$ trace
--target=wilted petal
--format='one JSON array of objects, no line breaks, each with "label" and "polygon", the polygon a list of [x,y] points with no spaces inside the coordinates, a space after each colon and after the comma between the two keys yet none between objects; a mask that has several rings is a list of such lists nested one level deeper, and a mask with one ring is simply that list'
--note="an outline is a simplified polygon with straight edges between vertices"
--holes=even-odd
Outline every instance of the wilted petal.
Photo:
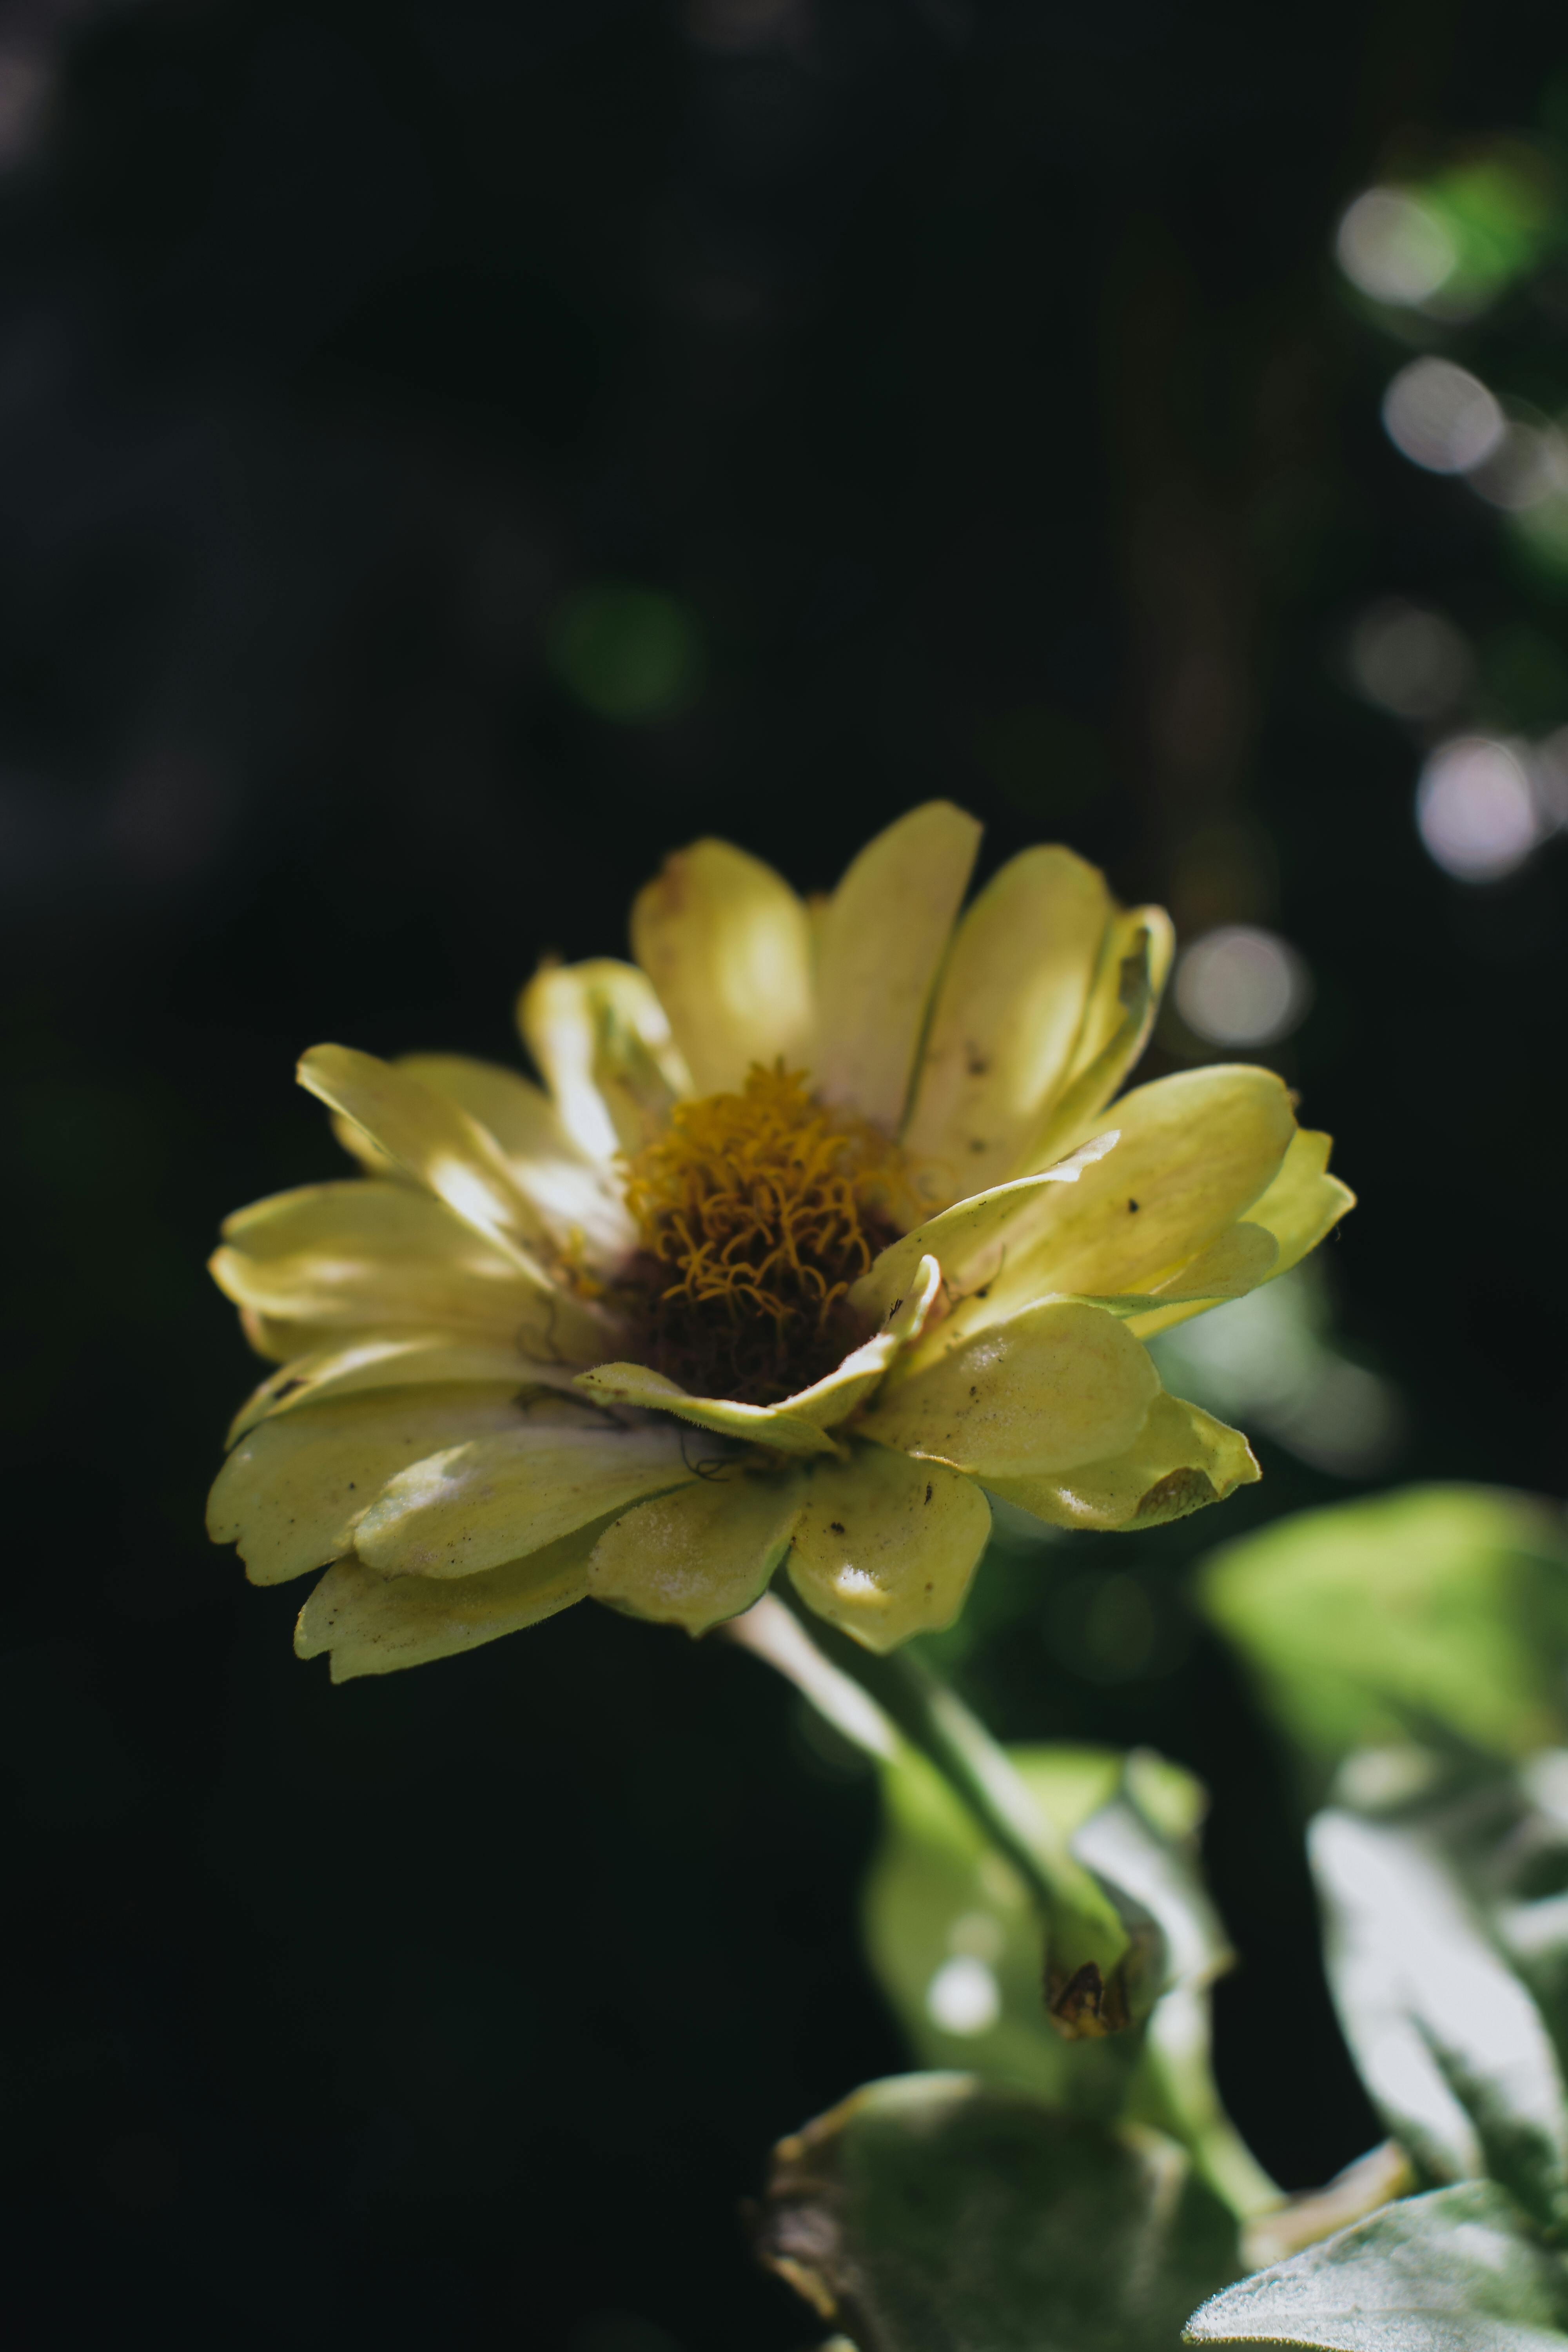
[{"label": "wilted petal", "polygon": [[669,857],[659,876],[638,894],[632,914],[633,951],[658,993],[699,1095],[740,1090],[752,1063],[801,1067],[810,1052],[813,1031],[810,923],[804,904],[770,866],[727,843],[707,839]]},{"label": "wilted petal", "polygon": [[1109,928],[1073,1063],[1042,1127],[1026,1146],[1021,1166],[1024,1172],[1049,1166],[1105,1121],[1102,1113],[1143,1051],[1156,1015],[1173,950],[1173,929],[1164,909],[1148,905],[1117,916]]},{"label": "wilted petal", "polygon": [[384,1578],[355,1559],[343,1559],[329,1569],[310,1596],[296,1622],[295,1649],[305,1659],[330,1651],[333,1683],[426,1664],[532,1625],[586,1597],[588,1560],[602,1523],[596,1522],[521,1559],[460,1580],[441,1582],[418,1577]]},{"label": "wilted petal", "polygon": [[919,1462],[875,1444],[857,1445],[848,1461],[816,1466],[789,1559],[789,1578],[812,1611],[874,1652],[889,1652],[914,1633],[942,1629],[956,1618],[990,1533],[990,1511],[983,1492],[973,1482],[937,1462]]},{"label": "wilted petal", "polygon": [[690,1074],[671,1034],[668,1018],[647,976],[633,965],[614,959],[596,959],[571,965],[545,965],[523,990],[518,1003],[518,1021],[523,1038],[550,1087],[564,1127],[585,1154],[605,1163],[622,1150],[636,1151],[663,1122],[675,1101],[692,1092]]},{"label": "wilted petal", "polygon": [[1100,874],[1064,848],[1042,847],[1024,852],[997,874],[960,921],[942,979],[904,1140],[922,1192],[935,1202],[951,1201],[1009,1178],[1069,1070],[1113,907]]},{"label": "wilted petal", "polygon": [[888,828],[858,855],[821,914],[817,937],[816,1038],[812,1063],[821,1100],[849,1105],[889,1132],[896,1131],[907,1106],[914,1061],[934,983],[971,872],[982,829],[975,821],[946,801],[918,807]]},{"label": "wilted petal", "polygon": [[784,1405],[760,1406],[733,1401],[695,1397],[672,1380],[634,1361],[600,1365],[578,1375],[576,1384],[596,1402],[624,1404],[646,1410],[668,1412],[698,1427],[742,1442],[769,1445],[782,1452],[805,1455],[834,1454],[835,1443],[816,1423],[797,1417]]},{"label": "wilted petal", "polygon": [[467,1438],[508,1430],[522,1418],[509,1389],[461,1387],[353,1397],[264,1422],[247,1434],[231,1451],[212,1489],[207,1513],[208,1533],[219,1543],[237,1543],[252,1583],[283,1582],[346,1553],[362,1517],[389,1481],[410,1465]]},{"label": "wilted petal", "polygon": [[1159,1525],[1225,1498],[1239,1485],[1255,1482],[1261,1474],[1246,1438],[1191,1403],[1162,1393],[1152,1403],[1143,1428],[1131,1446],[1110,1459],[1086,1464],[1056,1477],[1001,1478],[987,1481],[996,1496],[1056,1526],[1102,1531]]},{"label": "wilted petal", "polygon": [[679,1623],[694,1636],[745,1611],[763,1593],[787,1549],[805,1490],[804,1480],[793,1473],[752,1475],[735,1467],[637,1506],[617,1518],[598,1539],[589,1567],[591,1596],[654,1622]]},{"label": "wilted petal", "polygon": [[459,1579],[495,1567],[553,1542],[574,1528],[656,1492],[683,1484],[697,1474],[683,1460],[679,1431],[652,1421],[625,1428],[582,1405],[563,1399],[542,1401],[518,1412],[517,1424],[418,1460],[388,1484],[355,1531],[355,1549],[367,1564],[384,1574]]},{"label": "wilted petal", "polygon": [[1135,1440],[1160,1385],[1152,1362],[1121,1321],[1105,1309],[1076,1300],[1047,1300],[967,1339],[923,1369],[896,1372],[860,1426],[861,1433],[886,1445],[986,1477],[1018,1476],[1058,1470],[1121,1452]]}]

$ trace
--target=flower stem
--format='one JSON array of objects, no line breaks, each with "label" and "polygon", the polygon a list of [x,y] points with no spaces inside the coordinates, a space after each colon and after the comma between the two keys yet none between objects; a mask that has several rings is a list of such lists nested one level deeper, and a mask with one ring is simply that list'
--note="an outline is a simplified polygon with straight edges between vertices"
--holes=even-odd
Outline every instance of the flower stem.
[{"label": "flower stem", "polygon": [[932,1764],[996,1851],[1013,1866],[1036,1904],[1047,1933],[1046,1974],[1047,2003],[1053,2024],[1068,2039],[1093,2037],[1119,2030],[1145,2011],[1157,1988],[1148,1963],[1152,1958],[1099,1881],[1071,1853],[1065,1839],[1039,1809],[1008,1757],[979,1719],[922,1659],[908,1649],[876,1656],[811,1614],[785,1585],[778,1594],[814,1650],[870,1698],[902,1736]]}]

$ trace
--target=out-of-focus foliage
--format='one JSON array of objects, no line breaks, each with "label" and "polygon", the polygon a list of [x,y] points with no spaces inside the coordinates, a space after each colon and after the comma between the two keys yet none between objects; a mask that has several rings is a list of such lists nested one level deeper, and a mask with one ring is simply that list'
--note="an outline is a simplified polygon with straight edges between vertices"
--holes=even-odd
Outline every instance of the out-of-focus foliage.
[{"label": "out-of-focus foliage", "polygon": [[1198,2296],[1235,2273],[1238,2262],[1234,2218],[1195,2175],[1183,2151],[1156,2134],[1096,2125],[963,2075],[932,2073],[871,2084],[776,2148],[760,2232],[760,2251],[827,2318],[842,2318],[859,2352],[1167,2352]]},{"label": "out-of-focus foliage", "polygon": [[1213,1553],[1199,1583],[1208,1613],[1247,1659],[1281,1723],[1317,1764],[1330,1764],[1355,1748],[1426,1732],[1447,1736],[1498,1756],[1522,1755],[1561,1738],[1568,1723],[1568,1538],[1558,1517],[1534,1498],[1477,1487],[1433,1486],[1293,1516]]}]

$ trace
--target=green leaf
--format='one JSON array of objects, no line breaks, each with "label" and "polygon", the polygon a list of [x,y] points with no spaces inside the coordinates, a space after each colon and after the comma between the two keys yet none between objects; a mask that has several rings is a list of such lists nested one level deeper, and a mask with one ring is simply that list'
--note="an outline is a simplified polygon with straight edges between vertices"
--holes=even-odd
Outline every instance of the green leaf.
[{"label": "green leaf", "polygon": [[[866,1888],[863,1922],[871,1962],[922,2063],[961,2067],[1033,2093],[1070,2112],[1108,2116],[1121,2110],[1141,2051],[1135,2035],[1068,2042],[1054,2032],[1044,2010],[1039,1923],[1021,1878],[994,1849],[932,1767],[910,1748],[902,1748],[883,1769],[886,1830]],[[1034,1801],[1081,1859],[1164,1932],[1168,1960],[1182,1977],[1205,1982],[1229,1958],[1188,1848],[1205,1800],[1199,1785],[1177,1768],[1147,1753],[1127,1759],[1106,1748],[1016,1748],[1007,1752]]]},{"label": "green leaf", "polygon": [[1488,1932],[1444,1839],[1442,1813],[1431,1808],[1411,1819],[1381,1822],[1338,1807],[1317,1816],[1309,1837],[1313,1868],[1326,1908],[1326,1954],[1336,2006],[1363,2080],[1391,2129],[1431,2178],[1455,2179],[1489,2171],[1542,2226],[1568,2222],[1568,2131],[1562,2074],[1541,2012]]},{"label": "green leaf", "polygon": [[1493,2184],[1468,2182],[1397,2203],[1293,2258],[1231,2286],[1194,2315],[1184,2340],[1203,2344],[1258,2343],[1324,2347],[1324,2352],[1563,2352],[1568,2342],[1568,2272],[1537,2243],[1506,2194]]},{"label": "green leaf", "polygon": [[1497,1757],[1517,1757],[1561,1739],[1568,1727],[1568,1543],[1557,1517],[1533,1499],[1507,1490],[1452,1486],[1419,1487],[1294,1516],[1210,1555],[1200,1583],[1205,1605],[1216,1625],[1246,1655],[1276,1714],[1309,1756],[1331,1765],[1352,1749],[1436,1729]]},{"label": "green leaf", "polygon": [[1117,2131],[1053,2113],[1036,2101],[954,2074],[923,2074],[872,2084],[777,2147],[759,2231],[759,2252],[829,2320],[837,2320],[861,2352],[1173,2352],[1186,2312],[1238,2268],[1234,2221],[1174,2145],[1153,2132]]}]

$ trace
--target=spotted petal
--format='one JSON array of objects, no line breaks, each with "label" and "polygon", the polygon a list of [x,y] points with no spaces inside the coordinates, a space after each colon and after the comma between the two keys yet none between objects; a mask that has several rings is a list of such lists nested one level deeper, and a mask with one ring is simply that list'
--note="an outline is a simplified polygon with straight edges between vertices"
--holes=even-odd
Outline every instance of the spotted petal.
[{"label": "spotted petal", "polygon": [[994,877],[960,922],[938,992],[905,1139],[923,1195],[940,1204],[1006,1180],[1070,1069],[1113,905],[1097,870],[1061,847],[1025,851]]},{"label": "spotted petal", "polygon": [[250,1431],[231,1451],[210,1493],[207,1530],[217,1542],[237,1544],[250,1580],[260,1585],[285,1581],[348,1552],[363,1514],[397,1473],[458,1441],[512,1429],[521,1418],[510,1389],[494,1386],[422,1390],[341,1400],[266,1422]]},{"label": "spotted petal", "polygon": [[603,1522],[598,1520],[523,1558],[456,1581],[383,1577],[356,1559],[343,1559],[329,1569],[301,1609],[295,1633],[296,1654],[305,1659],[329,1651],[332,1682],[403,1669],[455,1654],[540,1622],[587,1596],[587,1562]]},{"label": "spotted petal", "polygon": [[694,1636],[751,1607],[764,1591],[788,1548],[806,1487],[794,1473],[756,1475],[732,1468],[638,1505],[616,1520],[598,1539],[588,1569],[591,1596],[653,1622],[680,1624]]},{"label": "spotted petal", "polygon": [[810,1051],[813,1029],[810,924],[804,904],[771,867],[725,842],[704,840],[672,856],[636,899],[631,924],[634,953],[658,993],[699,1095],[740,1089],[752,1063],[800,1067]]},{"label": "spotted petal", "polygon": [[812,1063],[821,1100],[847,1105],[890,1133],[897,1129],[906,1108],[915,1058],[937,973],[968,881],[981,834],[977,823],[949,803],[938,801],[915,809],[884,831],[856,856],[822,914],[817,946],[816,1036]]},{"label": "spotted petal", "polygon": [[232,1424],[227,1442],[232,1444],[260,1422],[334,1398],[404,1387],[475,1383],[508,1386],[514,1392],[524,1385],[565,1386],[574,1378],[567,1368],[531,1361],[511,1345],[437,1329],[395,1329],[361,1334],[290,1360],[261,1383]]},{"label": "spotted petal", "polygon": [[[1298,1130],[1275,1179],[1247,1212],[1247,1224],[1268,1232],[1276,1241],[1276,1255],[1265,1278],[1273,1279],[1290,1269],[1320,1243],[1355,1202],[1355,1194],[1342,1181],[1326,1171],[1332,1139],[1319,1131]],[[1206,1301],[1167,1305],[1134,1318],[1131,1327],[1140,1338],[1148,1338],[1202,1311]],[[1187,1288],[1184,1280],[1170,1288]]]},{"label": "spotted petal", "polygon": [[991,1510],[979,1486],[937,1462],[918,1462],[879,1446],[857,1444],[847,1461],[816,1465],[788,1560],[790,1579],[812,1611],[869,1649],[885,1654],[915,1633],[942,1629],[956,1618],[988,1538]]},{"label": "spotted petal", "polygon": [[1085,1464],[1054,1477],[998,1478],[986,1481],[994,1493],[1041,1519],[1059,1527],[1106,1531],[1163,1524],[1226,1497],[1238,1485],[1255,1482],[1261,1474],[1246,1438],[1191,1403],[1162,1393],[1152,1403],[1143,1428],[1131,1447],[1109,1459]]},{"label": "spotted petal", "polygon": [[862,1434],[886,1445],[988,1478],[1048,1473],[1121,1452],[1137,1437],[1161,1383],[1145,1349],[1112,1313],[1079,1300],[1045,1300],[963,1342],[922,1369],[896,1368],[876,1405],[859,1424]]}]

